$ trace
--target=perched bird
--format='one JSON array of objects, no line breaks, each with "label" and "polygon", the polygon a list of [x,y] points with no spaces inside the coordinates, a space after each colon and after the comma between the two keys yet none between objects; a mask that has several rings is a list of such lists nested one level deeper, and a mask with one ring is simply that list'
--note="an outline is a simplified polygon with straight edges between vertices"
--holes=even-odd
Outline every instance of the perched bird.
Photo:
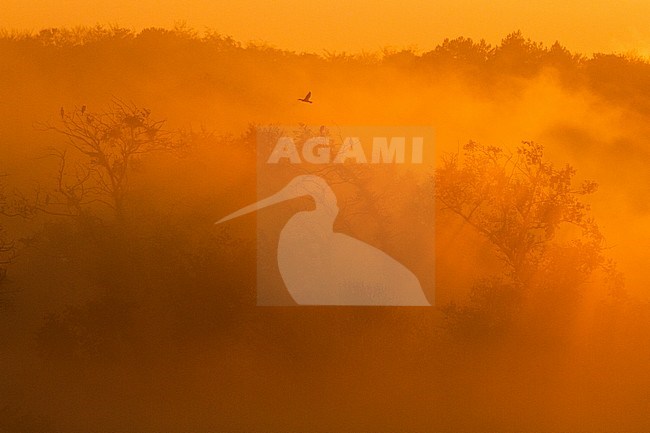
[{"label": "perched bird", "polygon": [[298,98],[299,101],[309,103],[311,104],[313,102],[310,99],[312,94],[310,90],[304,98]]},{"label": "perched bird", "polygon": [[82,105],[81,110],[81,114],[83,115],[86,109],[86,106],[84,105]]},{"label": "perched bird", "polygon": [[64,109],[62,106],[60,109],[60,115],[63,120],[64,117]]}]

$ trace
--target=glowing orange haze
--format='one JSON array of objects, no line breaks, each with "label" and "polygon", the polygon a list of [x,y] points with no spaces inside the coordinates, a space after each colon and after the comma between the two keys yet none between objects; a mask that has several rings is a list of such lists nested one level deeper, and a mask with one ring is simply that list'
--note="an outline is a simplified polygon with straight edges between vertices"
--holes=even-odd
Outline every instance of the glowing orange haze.
[{"label": "glowing orange haze", "polygon": [[645,24],[650,12],[650,2],[627,0],[613,2],[604,0],[573,2],[558,1],[536,2],[518,2],[511,0],[448,0],[433,2],[421,0],[406,0],[398,2],[360,0],[353,2],[338,0],[318,3],[318,9],[312,3],[299,0],[279,0],[274,2],[255,0],[228,1],[224,0],[139,0],[114,0],[99,2],[72,0],[63,3],[50,0],[34,0],[28,4],[21,0],[3,0],[0,28],[36,30],[45,27],[71,27],[80,25],[115,24],[139,29],[152,26],[170,27],[182,21],[197,29],[210,28],[241,41],[263,41],[284,49],[320,52],[324,49],[343,51],[378,50],[385,47],[417,47],[427,51],[447,37],[463,36],[478,39],[484,38],[493,44],[512,31],[522,29],[530,39],[550,44],[559,39],[568,49],[588,54],[595,52],[634,52],[646,56],[650,54],[650,28]]},{"label": "glowing orange haze", "polygon": [[[543,50],[533,41],[559,42],[575,52],[648,50],[650,1],[525,4],[506,1],[426,0],[319,2],[319,13],[306,1],[278,0],[275,5],[252,0],[119,0],[107,1],[1,0],[0,28],[34,30],[34,36],[0,34],[0,266],[0,431],[70,432],[119,431],[381,432],[440,431],[649,432],[650,320],[648,253],[650,246],[650,65],[628,56],[573,56],[559,45]],[[372,177],[352,163],[324,173],[340,207],[333,230],[385,251],[416,274],[434,308],[257,308],[256,303],[294,305],[278,268],[278,239],[290,217],[315,205],[305,196],[217,226],[213,222],[285,187],[307,164],[271,164],[265,173],[255,167],[261,143],[253,125],[313,125],[288,137],[349,136],[339,125],[419,125],[435,127],[435,152],[424,153],[424,168],[412,174],[391,163],[372,168]],[[414,45],[429,53],[387,52],[385,56],[301,55],[245,44],[252,39],[293,50],[367,50]],[[193,38],[190,28],[228,34],[245,45],[215,37]],[[97,23],[133,27],[138,31],[77,28]],[[149,26],[170,27],[186,19],[185,31],[145,30]],[[459,36],[488,40],[496,49],[462,39],[440,42]],[[296,100],[312,90],[312,105]],[[544,144],[543,163],[538,148],[522,139]],[[275,291],[265,299],[258,283]],[[341,255],[352,267],[359,256]],[[14,263],[2,262],[15,248]],[[37,32],[46,26],[69,30]],[[2,215],[15,209],[22,219]]]}]

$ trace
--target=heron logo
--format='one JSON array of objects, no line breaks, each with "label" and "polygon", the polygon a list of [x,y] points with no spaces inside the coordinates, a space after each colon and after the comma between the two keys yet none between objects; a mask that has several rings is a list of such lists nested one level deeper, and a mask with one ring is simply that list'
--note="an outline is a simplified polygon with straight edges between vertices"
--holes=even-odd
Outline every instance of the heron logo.
[{"label": "heron logo", "polygon": [[[418,220],[417,208],[405,192],[417,193],[418,180],[426,175],[427,140],[433,140],[429,129],[358,127],[332,134],[323,126],[315,133],[305,126],[290,129],[262,128],[258,130],[258,201],[222,218],[217,225],[256,211],[257,217],[257,305],[341,305],[364,306],[430,306],[433,298],[432,277],[433,222],[419,225],[429,232],[423,235],[414,230],[414,221]],[[400,233],[403,239],[395,238],[395,233]],[[408,166],[407,170],[397,171],[402,166]],[[427,251],[418,251],[418,244]],[[409,208],[413,210],[412,215],[406,214]]]}]

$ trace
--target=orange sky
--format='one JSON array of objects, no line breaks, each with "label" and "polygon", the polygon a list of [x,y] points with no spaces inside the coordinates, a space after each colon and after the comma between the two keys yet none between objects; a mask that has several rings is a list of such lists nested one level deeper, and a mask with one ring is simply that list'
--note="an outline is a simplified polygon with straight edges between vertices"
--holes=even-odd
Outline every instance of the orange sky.
[{"label": "orange sky", "polygon": [[495,43],[508,33],[521,29],[528,38],[550,44],[557,39],[570,49],[589,54],[595,51],[637,52],[642,55],[650,55],[650,27],[646,24],[650,13],[650,0],[597,0],[574,2],[551,0],[540,2],[504,0],[404,0],[398,1],[372,0],[310,2],[302,0],[277,0],[273,2],[257,0],[109,0],[99,2],[90,0],[1,0],[0,28],[37,30],[43,27],[107,24],[116,24],[137,30],[149,26],[171,27],[182,20],[196,29],[212,28],[241,41],[264,41],[280,48],[321,52],[325,49],[339,51],[377,50],[386,47],[415,47],[426,50],[434,47],[446,37],[466,36]]}]

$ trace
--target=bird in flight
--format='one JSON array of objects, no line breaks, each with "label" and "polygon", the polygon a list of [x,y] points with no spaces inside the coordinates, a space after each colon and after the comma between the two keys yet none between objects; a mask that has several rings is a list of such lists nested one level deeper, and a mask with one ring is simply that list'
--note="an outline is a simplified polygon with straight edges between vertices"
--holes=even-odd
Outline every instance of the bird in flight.
[{"label": "bird in flight", "polygon": [[298,98],[299,101],[309,103],[311,104],[313,102],[310,100],[311,96],[311,91],[307,93],[307,95],[303,98]]}]

